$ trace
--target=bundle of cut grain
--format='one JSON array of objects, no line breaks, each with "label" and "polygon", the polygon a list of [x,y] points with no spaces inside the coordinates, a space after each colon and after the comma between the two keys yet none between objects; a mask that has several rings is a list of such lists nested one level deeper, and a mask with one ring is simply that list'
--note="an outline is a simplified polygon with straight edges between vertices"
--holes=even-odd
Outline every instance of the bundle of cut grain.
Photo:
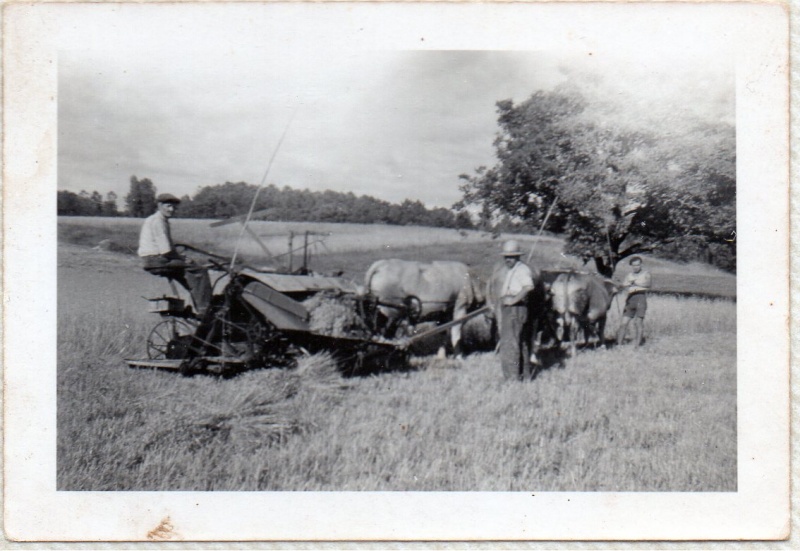
[{"label": "bundle of cut grain", "polygon": [[298,392],[299,385],[296,378],[282,377],[275,386],[253,385],[244,394],[236,387],[223,394],[225,399],[211,404],[183,404],[169,427],[154,432],[143,446],[144,454],[168,451],[175,454],[177,450],[186,450],[193,453],[216,443],[226,443],[232,440],[268,443],[272,444],[284,442],[288,436],[301,432],[307,428],[289,407],[289,399]]},{"label": "bundle of cut grain", "polygon": [[286,376],[277,379],[273,387],[253,386],[245,392],[232,392],[228,400],[223,404],[217,404],[194,416],[186,432],[199,440],[207,439],[215,435],[224,439],[232,438],[273,443],[283,442],[288,436],[304,430],[303,424],[296,418],[288,407],[288,402],[298,392],[299,382],[293,377]]},{"label": "bundle of cut grain", "polygon": [[310,314],[310,328],[312,332],[336,337],[349,335],[354,330],[360,328],[360,321],[357,314],[354,300],[349,297],[323,293],[319,293],[302,302]]},{"label": "bundle of cut grain", "polygon": [[113,250],[113,246],[114,246],[113,242],[109,239],[102,239],[92,250],[103,251],[109,251]]},{"label": "bundle of cut grain", "polygon": [[322,353],[303,357],[299,360],[295,373],[300,381],[300,388],[304,391],[320,392],[333,396],[338,396],[351,385],[343,379],[337,368],[337,364],[333,357],[328,353]]}]

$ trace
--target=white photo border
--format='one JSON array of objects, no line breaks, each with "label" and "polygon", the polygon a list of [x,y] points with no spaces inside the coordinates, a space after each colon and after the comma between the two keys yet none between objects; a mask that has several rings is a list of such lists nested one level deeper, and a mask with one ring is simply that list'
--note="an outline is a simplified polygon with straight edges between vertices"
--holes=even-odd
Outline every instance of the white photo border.
[{"label": "white photo border", "polygon": [[[248,10],[270,10],[270,21],[280,20],[283,28],[304,27],[294,40],[307,36],[344,47],[399,49],[543,49],[601,51],[644,35],[664,49],[694,33],[709,33],[735,53],[737,70],[737,236],[738,270],[737,328],[738,491],[723,493],[680,493],[551,492],[547,493],[409,492],[56,492],[56,375],[56,224],[57,80],[58,54],[77,33],[105,29],[98,41],[124,20],[114,4],[5,4],[3,22],[4,133],[3,158],[4,523],[6,538],[15,541],[139,541],[168,517],[178,538],[191,541],[425,540],[708,540],[781,539],[789,536],[789,167],[788,10],[781,4],[648,4],[646,16],[628,4],[270,4],[202,4],[125,5],[127,13],[143,10],[155,18],[182,18],[182,29],[214,19],[228,23]],[[357,34],[355,18],[371,30]]]}]

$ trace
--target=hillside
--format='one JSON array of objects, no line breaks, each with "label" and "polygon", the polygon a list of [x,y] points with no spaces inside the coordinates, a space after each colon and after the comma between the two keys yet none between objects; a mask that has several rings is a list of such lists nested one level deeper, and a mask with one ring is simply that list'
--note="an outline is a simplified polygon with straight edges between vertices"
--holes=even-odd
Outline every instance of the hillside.
[{"label": "hillside", "polygon": [[[240,223],[211,228],[209,221],[178,219],[172,222],[174,240],[225,255],[232,255],[239,241],[239,258],[254,265],[266,265],[285,269],[289,267],[289,234],[294,232],[293,247],[295,251],[291,265],[294,270],[302,264],[302,247],[308,231],[309,264],[312,269],[327,273],[341,273],[352,280],[360,281],[370,264],[380,258],[397,258],[426,261],[439,260],[456,260],[464,262],[481,278],[488,278],[494,264],[501,259],[499,253],[503,239],[512,238],[521,240],[524,250],[534,249],[532,263],[541,269],[590,269],[576,258],[562,254],[563,240],[552,236],[494,235],[480,231],[393,225],[284,222],[252,222],[249,227],[257,234],[274,258],[270,261],[255,240],[243,233]],[[653,275],[653,292],[729,297],[736,297],[736,277],[703,263],[684,264],[648,257],[647,268]],[[110,251],[131,255],[135,254],[142,220],[137,218],[106,218],[58,217],[58,242],[92,247],[108,239]],[[628,268],[623,263],[614,278],[623,278]]]}]

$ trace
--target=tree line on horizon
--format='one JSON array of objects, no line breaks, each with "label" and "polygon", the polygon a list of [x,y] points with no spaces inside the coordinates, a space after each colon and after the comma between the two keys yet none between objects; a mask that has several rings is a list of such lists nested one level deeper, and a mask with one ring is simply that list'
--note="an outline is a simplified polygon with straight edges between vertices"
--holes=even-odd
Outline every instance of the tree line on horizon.
[{"label": "tree line on horizon", "polygon": [[[254,219],[258,220],[410,225],[465,229],[475,229],[469,213],[440,207],[428,208],[421,201],[407,199],[400,203],[392,203],[369,196],[358,196],[351,192],[297,190],[287,186],[280,188],[272,184],[261,189],[256,200]],[[78,194],[68,191],[58,191],[58,215],[73,216],[114,216],[147,217],[156,210],[157,188],[149,178],[138,179],[135,175],[130,178],[129,192],[124,199],[126,209],[118,211],[116,195],[110,192],[105,199],[96,191],[90,194],[84,190]],[[247,213],[257,191],[257,186],[243,182],[202,186],[194,196],[183,195],[176,217],[181,218],[222,219]]]},{"label": "tree line on horizon", "polygon": [[116,193],[112,191],[107,193],[105,197],[96,190],[90,193],[83,189],[80,193],[76,193],[60,189],[57,193],[57,215],[80,216],[109,216],[113,217],[123,215],[118,211],[117,200],[118,198]]}]

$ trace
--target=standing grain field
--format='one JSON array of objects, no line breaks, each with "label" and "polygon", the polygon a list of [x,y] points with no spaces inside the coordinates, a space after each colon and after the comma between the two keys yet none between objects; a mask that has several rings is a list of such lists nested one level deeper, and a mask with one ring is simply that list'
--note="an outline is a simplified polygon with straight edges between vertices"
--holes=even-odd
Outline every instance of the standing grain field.
[{"label": "standing grain field", "polygon": [[[530,384],[505,383],[493,353],[473,354],[462,361],[416,358],[407,370],[344,379],[327,354],[304,357],[296,369],[264,369],[227,379],[208,377],[183,378],[173,373],[129,369],[122,360],[143,355],[146,334],[156,321],[141,297],[163,295],[167,283],[142,271],[135,257],[118,252],[96,251],[82,244],[59,244],[58,363],[58,430],[57,483],[60,490],[230,490],[665,491],[736,491],[736,304],[727,300],[653,296],[645,327],[646,345],[639,353],[630,346],[582,351],[569,361],[550,353],[539,376]],[[387,256],[461,259],[486,272],[500,243],[479,235],[406,248],[400,246],[404,228],[392,228],[397,244],[391,251],[353,246],[319,254],[314,260],[327,269],[346,268],[346,275],[357,281],[370,261]],[[536,262],[557,263],[558,243],[537,248]],[[619,309],[612,303],[608,333],[616,327]],[[66,237],[77,226],[59,228]],[[106,224],[106,231],[122,231]]]}]

